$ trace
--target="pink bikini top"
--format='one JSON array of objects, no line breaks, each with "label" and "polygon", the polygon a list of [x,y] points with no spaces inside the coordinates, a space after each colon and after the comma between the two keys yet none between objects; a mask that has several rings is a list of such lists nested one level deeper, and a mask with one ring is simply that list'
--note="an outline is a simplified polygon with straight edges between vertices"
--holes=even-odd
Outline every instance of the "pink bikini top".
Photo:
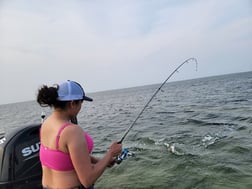
[{"label": "pink bikini top", "polygon": [[[42,165],[55,170],[62,171],[69,171],[74,169],[69,153],[66,153],[59,150],[59,143],[60,135],[64,128],[72,124],[70,123],[65,123],[60,129],[57,135],[56,140],[56,150],[45,147],[41,142],[40,149],[40,160]],[[89,153],[91,153],[93,148],[93,140],[89,134],[85,132],[84,131],[84,136],[85,136],[88,148]]]}]

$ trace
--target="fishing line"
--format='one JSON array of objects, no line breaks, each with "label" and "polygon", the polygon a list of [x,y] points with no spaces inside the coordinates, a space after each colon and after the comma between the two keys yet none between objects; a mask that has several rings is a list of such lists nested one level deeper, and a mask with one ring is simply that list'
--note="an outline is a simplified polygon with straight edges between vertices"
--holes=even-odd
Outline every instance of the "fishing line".
[{"label": "fishing line", "polygon": [[143,113],[144,111],[152,100],[165,84],[174,74],[174,73],[178,72],[179,69],[185,64],[193,61],[194,62],[196,63],[196,72],[197,70],[197,59],[195,58],[190,58],[186,60],[179,65],[167,78],[160,86],[151,97],[137,116],[130,126],[125,132],[121,139],[118,143],[122,143],[125,138],[129,132],[133,127],[136,123],[137,121]]}]

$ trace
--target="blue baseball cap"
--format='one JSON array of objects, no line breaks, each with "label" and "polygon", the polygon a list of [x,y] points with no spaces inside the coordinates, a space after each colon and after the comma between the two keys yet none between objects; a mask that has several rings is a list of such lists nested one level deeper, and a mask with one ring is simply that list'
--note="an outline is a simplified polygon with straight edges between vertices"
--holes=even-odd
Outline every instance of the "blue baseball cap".
[{"label": "blue baseball cap", "polygon": [[58,96],[57,100],[60,101],[67,101],[78,100],[93,101],[93,99],[89,97],[85,96],[85,93],[83,89],[80,84],[74,81],[72,81],[68,80],[68,81],[62,83],[58,85]]}]

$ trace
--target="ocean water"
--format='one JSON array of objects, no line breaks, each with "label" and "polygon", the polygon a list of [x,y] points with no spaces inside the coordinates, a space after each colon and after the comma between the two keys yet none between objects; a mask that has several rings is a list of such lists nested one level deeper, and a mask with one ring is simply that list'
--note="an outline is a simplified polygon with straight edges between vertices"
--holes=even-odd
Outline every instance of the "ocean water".
[{"label": "ocean water", "polygon": [[[191,80],[167,83],[153,100],[124,140],[123,147],[128,148],[133,155],[118,165],[106,170],[96,183],[96,189],[128,188],[145,189],[157,188],[172,189],[252,189],[252,72],[246,72]],[[94,98],[93,103],[85,102],[78,117],[79,125],[93,136],[95,143],[93,155],[100,157],[104,154],[112,141],[119,141],[124,133],[159,86],[160,84],[88,94]],[[42,111],[49,115],[52,109],[39,107],[34,101],[11,104],[0,105],[0,132],[8,132],[15,128],[40,122],[40,116]]]}]

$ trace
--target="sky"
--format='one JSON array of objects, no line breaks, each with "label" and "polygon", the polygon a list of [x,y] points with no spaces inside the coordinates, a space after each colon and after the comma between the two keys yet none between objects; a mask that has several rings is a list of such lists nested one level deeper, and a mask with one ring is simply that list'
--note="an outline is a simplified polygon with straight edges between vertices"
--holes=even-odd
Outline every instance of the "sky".
[{"label": "sky", "polygon": [[194,64],[187,64],[168,81],[184,80],[219,75],[240,72],[252,71],[252,0],[246,0],[52,0],[0,0],[0,79],[1,93],[0,104],[5,104],[26,101],[35,100],[38,88],[45,84],[50,86],[70,79],[82,84],[86,93],[154,84],[163,82],[174,69],[186,59],[193,57],[198,60],[198,68],[196,73]]}]

